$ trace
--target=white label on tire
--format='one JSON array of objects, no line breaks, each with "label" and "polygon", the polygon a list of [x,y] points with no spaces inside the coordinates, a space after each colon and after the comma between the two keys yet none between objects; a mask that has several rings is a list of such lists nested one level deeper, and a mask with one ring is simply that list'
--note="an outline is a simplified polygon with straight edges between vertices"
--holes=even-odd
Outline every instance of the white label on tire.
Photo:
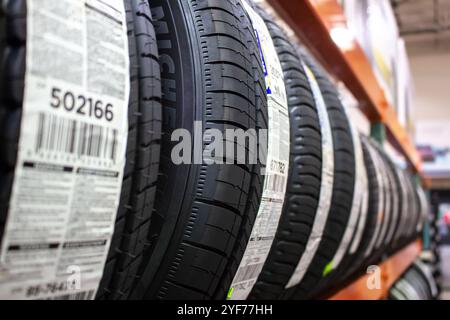
[{"label": "white label on tire", "polygon": [[268,143],[267,166],[263,194],[258,214],[248,243],[243,257],[228,294],[228,300],[245,300],[253,288],[263,268],[273,242],[279,223],[284,203],[287,184],[290,152],[290,123],[287,98],[283,72],[276,50],[268,29],[263,20],[250,6],[245,0],[244,7],[250,16],[259,44],[265,70],[268,101],[269,125]]},{"label": "white label on tire", "polygon": [[356,128],[350,120],[348,112],[347,115],[352,134],[352,139],[354,147],[355,161],[355,173],[354,190],[352,207],[346,229],[339,246],[333,258],[330,263],[326,268],[324,276],[331,270],[337,269],[341,262],[350,245],[352,238],[358,230],[357,229],[359,221],[366,218],[359,215],[364,213],[361,210],[361,204],[366,190],[363,184],[365,171],[363,169],[364,163],[362,147],[358,132]]},{"label": "white label on tire", "polygon": [[307,65],[303,65],[304,69],[309,81],[314,97],[320,122],[322,141],[322,175],[319,199],[319,205],[316,214],[312,230],[307,243],[306,248],[295,270],[285,288],[290,288],[299,284],[302,280],[307,270],[319,247],[328,217],[330,209],[332,197],[334,180],[334,148],[333,137],[327,109],[326,105],[319,86],[313,73]]},{"label": "white label on tire", "polygon": [[378,152],[377,155],[380,164],[380,168],[383,168],[381,177],[382,177],[384,189],[384,204],[383,213],[384,211],[383,225],[382,229],[375,246],[376,249],[379,249],[384,241],[385,241],[389,225],[391,222],[391,209],[390,192],[390,188],[388,180],[384,161]]},{"label": "white label on tire", "polygon": [[128,129],[129,71],[128,41],[123,1],[77,0],[29,0],[27,4],[27,52],[24,99],[18,155],[8,216],[0,254],[0,299],[51,299],[66,298],[93,299],[102,275],[114,228],[123,177]]},{"label": "white label on tire", "polygon": [[356,233],[351,245],[349,252],[351,255],[355,254],[360,245],[366,224],[367,220],[368,212],[368,208],[369,196],[367,170],[364,164],[362,167],[363,172],[362,177],[362,184],[363,192],[361,204],[361,212]]}]

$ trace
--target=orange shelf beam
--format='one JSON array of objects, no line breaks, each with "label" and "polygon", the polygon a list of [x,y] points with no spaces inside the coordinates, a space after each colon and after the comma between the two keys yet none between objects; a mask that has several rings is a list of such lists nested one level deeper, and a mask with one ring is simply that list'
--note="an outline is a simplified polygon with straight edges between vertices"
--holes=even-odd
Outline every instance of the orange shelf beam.
[{"label": "orange shelf beam", "polygon": [[369,289],[368,282],[370,279],[371,275],[365,275],[330,298],[330,300],[382,300],[388,298],[389,291],[392,286],[397,280],[411,265],[418,257],[422,249],[422,243],[420,239],[405,248],[384,262],[380,265],[381,273],[381,287],[378,289]]},{"label": "orange shelf beam", "polygon": [[389,105],[384,92],[373,72],[371,64],[366,55],[355,39],[348,44],[344,48],[340,48],[333,40],[331,36],[332,30],[347,30],[347,22],[341,6],[337,0],[267,0],[287,24],[293,29],[296,34],[326,69],[339,80],[343,82],[359,102],[361,109],[372,123],[379,122],[384,123],[387,129],[389,142],[406,157],[413,171],[420,174],[422,165],[420,155],[405,130],[399,122],[396,112],[393,107]]}]

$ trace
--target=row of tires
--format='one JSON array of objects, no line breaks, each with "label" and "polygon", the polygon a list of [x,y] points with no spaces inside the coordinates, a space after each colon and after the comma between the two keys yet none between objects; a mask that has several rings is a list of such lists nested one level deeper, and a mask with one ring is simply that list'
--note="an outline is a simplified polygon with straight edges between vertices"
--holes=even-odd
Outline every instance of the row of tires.
[{"label": "row of tires", "polygon": [[405,273],[393,286],[390,291],[389,296],[389,300],[435,300],[439,298],[439,293],[437,284],[429,265],[426,264],[420,260],[417,260]]},{"label": "row of tires", "polygon": [[[370,266],[414,240],[421,232],[428,207],[425,194],[410,175],[396,166],[376,142],[359,134],[346,113],[334,84],[311,56],[295,44],[264,10],[245,0],[124,0],[130,63],[130,90],[126,160],[119,204],[109,252],[96,295],[97,299],[306,299],[324,297],[361,274]],[[21,136],[20,128],[25,86],[27,38],[27,9],[25,0],[4,1],[2,17],[4,41],[2,45],[2,95],[0,112],[0,237],[7,222]],[[257,143],[268,151],[269,162],[241,163],[233,155],[230,163],[176,164],[173,160],[174,141],[173,133],[180,128],[195,133],[197,120],[205,130],[269,130],[268,136]],[[240,141],[230,141],[232,150],[240,148]],[[201,150],[208,150],[212,141],[204,141]]]},{"label": "row of tires", "polygon": [[432,208],[429,216],[429,220],[427,225],[425,229],[424,242],[424,252],[421,258],[430,268],[433,276],[436,279],[438,292],[440,296],[442,290],[441,282],[442,284],[441,259],[441,237],[439,229],[440,224],[439,215],[435,213],[439,211],[439,205],[436,205],[439,201],[437,194],[432,192],[430,196],[430,200]]}]

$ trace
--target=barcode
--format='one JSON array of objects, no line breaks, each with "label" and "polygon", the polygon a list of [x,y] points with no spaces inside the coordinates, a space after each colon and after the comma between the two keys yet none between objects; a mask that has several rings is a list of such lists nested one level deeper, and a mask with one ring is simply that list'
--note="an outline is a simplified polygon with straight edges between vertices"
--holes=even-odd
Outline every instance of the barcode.
[{"label": "barcode", "polygon": [[76,155],[79,157],[85,156],[104,159],[116,160],[118,148],[118,130],[88,123],[80,121],[62,118],[57,116],[40,113],[39,118],[38,129],[36,143],[36,152],[38,153],[42,151],[62,153]]},{"label": "barcode", "polygon": [[237,283],[253,279],[257,279],[263,268],[264,264],[265,263],[260,263],[258,264],[250,265],[240,268],[238,271],[234,282]]},{"label": "barcode", "polygon": [[272,174],[267,177],[266,185],[266,189],[275,192],[282,192],[285,190],[286,182],[286,177],[274,174]]},{"label": "barcode", "polygon": [[70,294],[59,296],[49,298],[46,300],[91,300],[94,298],[95,290],[89,290],[91,291],[77,292],[79,293]]}]

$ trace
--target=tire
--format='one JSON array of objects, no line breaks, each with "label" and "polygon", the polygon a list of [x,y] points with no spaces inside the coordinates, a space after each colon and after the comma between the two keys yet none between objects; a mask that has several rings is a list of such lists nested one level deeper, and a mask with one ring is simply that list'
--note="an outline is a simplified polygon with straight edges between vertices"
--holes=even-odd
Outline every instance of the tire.
[{"label": "tire", "polygon": [[408,299],[407,298],[405,294],[400,290],[396,287],[392,287],[389,293],[389,300],[399,300],[403,301]]},{"label": "tire", "polygon": [[126,167],[121,198],[121,203],[116,222],[115,231],[99,291],[98,298],[121,299],[127,296],[136,278],[138,268],[142,260],[144,249],[148,244],[148,238],[149,226],[154,204],[159,165],[162,114],[161,95],[161,76],[155,32],[149,5],[147,0],[124,0],[127,15],[132,85],[132,99],[129,110],[129,127],[130,127]]},{"label": "tire", "polygon": [[321,241],[319,247],[312,260],[302,280],[296,287],[286,290],[283,296],[284,299],[309,299],[314,298],[311,294],[318,283],[326,274],[327,267],[332,261],[341,241],[347,226],[352,207],[355,181],[355,155],[351,129],[350,125],[336,89],[322,70],[317,67],[310,57],[306,56],[303,59],[315,76],[323,96],[327,109],[333,137],[334,153],[334,179],[332,197],[330,210]]},{"label": "tire", "polygon": [[380,202],[381,186],[376,164],[375,153],[368,137],[362,137],[361,139],[369,187],[368,204],[367,219],[361,241],[355,254],[347,260],[347,264],[342,268],[345,270],[345,274],[342,278],[342,283],[357,276],[364,273],[367,266],[365,262],[368,259],[366,254],[372,245],[374,237],[375,237],[381,226],[380,211]]},{"label": "tire", "polygon": [[386,243],[388,240],[390,229],[394,223],[396,213],[393,209],[393,200],[392,195],[393,195],[391,178],[389,172],[389,168],[386,159],[386,155],[379,144],[372,140],[370,141],[374,150],[375,150],[379,169],[380,167],[381,177],[383,181],[382,186],[383,198],[383,202],[382,213],[383,211],[382,227],[376,239],[375,245],[371,254],[366,263],[368,265],[378,264],[382,259],[386,252]]},{"label": "tire", "polygon": [[391,195],[386,165],[383,158],[383,152],[378,144],[374,140],[370,140],[375,151],[382,180],[383,204],[382,213],[383,211],[382,227],[376,239],[375,245],[372,253],[371,258],[368,264],[377,263],[381,254],[382,254],[384,249],[383,245],[386,239],[388,229],[392,221],[391,202],[390,194]]},{"label": "tire", "polygon": [[405,184],[407,189],[409,213],[407,218],[405,234],[405,242],[402,244],[405,245],[413,240],[415,236],[415,232],[417,213],[418,211],[417,200],[414,194],[414,189],[412,179],[405,171],[404,176]]},{"label": "tire", "polygon": [[389,190],[391,205],[391,219],[383,246],[384,246],[384,251],[386,254],[386,250],[393,241],[395,233],[395,231],[399,221],[400,215],[399,199],[398,194],[399,186],[395,179],[394,166],[388,156],[385,153],[383,156],[386,167],[387,172],[389,181]]},{"label": "tire", "polygon": [[405,246],[408,242],[408,238],[407,235],[409,227],[411,214],[412,210],[413,210],[410,197],[407,177],[404,171],[399,171],[399,175],[403,191],[403,201],[402,199],[403,207],[403,214],[402,212],[403,219],[401,227],[399,231],[399,236],[398,245],[396,249],[398,250]]},{"label": "tire", "polygon": [[394,184],[394,190],[397,190],[396,194],[397,202],[397,208],[398,216],[397,221],[394,227],[392,238],[388,245],[387,252],[392,255],[396,250],[400,237],[401,229],[403,225],[404,217],[404,195],[403,187],[400,180],[399,175],[399,170],[391,160],[389,163],[392,172]]},{"label": "tire", "polygon": [[437,285],[436,280],[433,276],[433,273],[431,269],[428,265],[424,263],[420,260],[418,260],[413,264],[413,268],[417,270],[422,276],[425,280],[430,290],[430,293],[431,299],[438,299],[439,294]]},{"label": "tire", "polygon": [[278,25],[262,9],[256,9],[267,25],[273,40],[282,65],[286,86],[291,127],[291,142],[287,190],[283,209],[277,232],[268,256],[259,278],[249,296],[250,300],[278,299],[281,295],[301,258],[304,252],[314,224],[316,213],[318,209],[322,172],[322,137],[319,117],[314,98],[302,62],[295,49]]},{"label": "tire", "polygon": [[[426,193],[422,186],[418,186],[417,189],[417,194],[419,199],[420,205],[420,216],[419,221],[417,227],[417,233],[420,235],[423,231],[426,226],[426,224],[429,224],[429,217],[428,217],[430,210],[431,212],[429,205]],[[435,230],[432,229],[428,232],[430,232],[430,238],[434,237],[433,236],[432,232]]]},{"label": "tire", "polygon": [[[194,133],[194,121],[201,121],[204,129],[217,129],[223,133],[227,129],[267,129],[267,106],[263,68],[252,26],[239,0],[220,1],[216,0],[150,0],[158,40],[162,71],[163,105],[163,131],[161,161],[157,191],[156,210],[151,222],[150,244],[147,248],[137,283],[129,297],[133,299],[225,299],[227,293],[246,247],[260,203],[263,181],[260,165],[220,164],[187,164],[175,165],[171,159],[172,147],[176,146],[171,140],[172,131],[182,128]],[[204,142],[202,150],[209,144]],[[267,140],[259,143],[267,145]]]},{"label": "tire", "polygon": [[413,265],[410,270],[410,271],[417,280],[417,287],[420,291],[425,300],[431,300],[436,298],[435,294],[437,290],[431,286],[435,285],[434,280],[435,279],[429,278],[423,273],[423,270],[419,269],[414,263]]},{"label": "tire", "polygon": [[26,38],[26,1],[2,1],[1,24],[1,33],[2,39],[0,47],[1,62],[0,79],[1,83],[0,102],[0,212],[0,242],[3,237],[4,231],[9,209],[9,202],[12,190],[18,147],[23,99],[25,82]]},{"label": "tire", "polygon": [[413,181],[413,193],[416,205],[416,215],[414,221],[414,226],[412,232],[413,233],[412,240],[414,240],[414,238],[418,238],[423,230],[424,220],[424,208],[420,193],[420,188],[421,188],[417,183],[416,181]]},{"label": "tire", "polygon": [[366,153],[364,149],[362,140],[366,138],[361,135],[359,137],[361,150],[356,152],[361,152],[361,162],[358,177],[360,180],[358,189],[360,194],[360,198],[359,203],[356,204],[358,209],[357,218],[354,231],[348,230],[345,232],[352,232],[350,241],[345,252],[342,257],[340,263],[333,260],[336,265],[335,269],[325,278],[321,281],[315,290],[315,296],[326,299],[334,294],[340,289],[348,284],[349,279],[347,273],[355,264],[359,248],[364,239],[364,232],[370,220],[369,213],[369,187],[368,174],[364,157],[365,157]]},{"label": "tire", "polygon": [[[127,159],[121,192],[121,197],[109,257],[100,286],[98,298],[114,290],[123,290],[123,283],[116,280],[125,274],[130,277],[134,276],[129,267],[135,256],[139,254],[138,245],[147,237],[139,231],[145,229],[142,224],[152,210],[151,185],[156,178],[158,161],[146,162],[157,152],[161,106],[158,100],[161,95],[158,65],[146,58],[139,58],[136,54],[145,54],[147,49],[154,50],[154,40],[151,48],[146,46],[151,43],[147,41],[151,35],[152,24],[144,17],[138,16],[148,7],[144,1],[134,0],[126,0],[128,24],[130,28],[129,32],[130,66],[130,96],[128,112],[129,129],[126,155]],[[4,0],[3,5],[3,14],[6,22],[5,47],[1,48],[3,59],[1,75],[2,85],[2,95],[0,107],[0,118],[1,124],[0,134],[0,240],[6,223],[17,156],[24,91],[26,48],[26,1],[21,0],[9,1]],[[148,195],[146,207],[138,206],[138,199]],[[149,175],[146,179],[139,177],[144,174]],[[136,29],[139,35],[132,31]],[[142,90],[146,90],[145,95]]]}]

